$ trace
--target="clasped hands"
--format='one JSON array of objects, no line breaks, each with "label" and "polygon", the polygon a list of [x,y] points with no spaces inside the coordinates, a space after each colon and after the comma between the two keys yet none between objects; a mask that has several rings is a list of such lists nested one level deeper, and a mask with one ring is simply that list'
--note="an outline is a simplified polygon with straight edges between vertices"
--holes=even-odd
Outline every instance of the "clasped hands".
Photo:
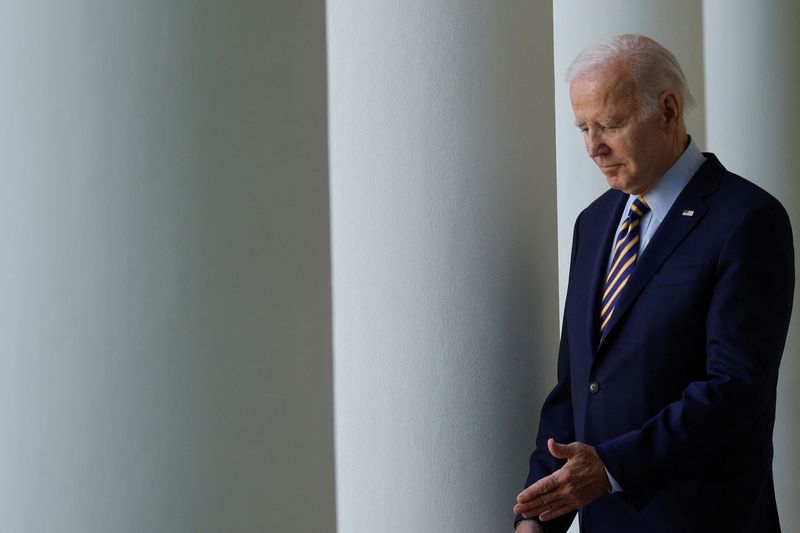
[{"label": "clasped hands", "polygon": [[568,460],[561,468],[550,475],[539,480],[517,495],[517,503],[514,507],[515,514],[521,515],[525,518],[539,517],[542,521],[551,520],[583,506],[598,498],[609,490],[610,486],[604,466],[594,447],[578,442],[567,444],[558,444],[552,438],[547,441],[548,450],[554,458]]}]

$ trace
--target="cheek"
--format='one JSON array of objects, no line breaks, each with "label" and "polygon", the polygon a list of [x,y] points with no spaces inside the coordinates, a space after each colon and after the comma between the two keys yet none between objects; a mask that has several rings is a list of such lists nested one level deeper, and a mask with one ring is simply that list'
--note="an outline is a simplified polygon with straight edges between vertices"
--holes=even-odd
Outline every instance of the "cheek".
[{"label": "cheek", "polygon": [[629,163],[631,162],[633,153],[627,140],[623,138],[619,138],[609,142],[609,146],[616,158],[622,161]]},{"label": "cheek", "polygon": [[627,139],[622,150],[624,150],[624,155],[630,165],[637,167],[642,166],[643,162],[648,159],[646,152],[641,145],[631,141],[630,139]]}]

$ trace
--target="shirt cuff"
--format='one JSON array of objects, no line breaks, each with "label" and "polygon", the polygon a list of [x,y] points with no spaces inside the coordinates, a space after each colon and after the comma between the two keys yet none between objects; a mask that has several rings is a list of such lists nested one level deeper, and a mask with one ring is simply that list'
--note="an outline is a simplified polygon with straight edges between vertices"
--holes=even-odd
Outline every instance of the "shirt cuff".
[{"label": "shirt cuff", "polygon": [[609,492],[613,494],[613,493],[622,492],[622,487],[614,478],[605,466],[604,467],[605,471],[611,486],[611,488]]}]

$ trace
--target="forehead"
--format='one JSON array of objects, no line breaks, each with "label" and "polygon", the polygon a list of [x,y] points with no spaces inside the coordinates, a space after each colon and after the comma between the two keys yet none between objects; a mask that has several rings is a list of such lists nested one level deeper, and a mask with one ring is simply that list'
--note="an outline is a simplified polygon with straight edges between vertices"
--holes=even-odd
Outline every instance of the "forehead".
[{"label": "forehead", "polygon": [[617,66],[611,65],[607,67],[602,67],[589,72],[573,80],[570,86],[570,96],[576,120],[581,121],[594,121],[621,116],[626,116],[637,110],[638,100],[635,84],[625,70]]}]

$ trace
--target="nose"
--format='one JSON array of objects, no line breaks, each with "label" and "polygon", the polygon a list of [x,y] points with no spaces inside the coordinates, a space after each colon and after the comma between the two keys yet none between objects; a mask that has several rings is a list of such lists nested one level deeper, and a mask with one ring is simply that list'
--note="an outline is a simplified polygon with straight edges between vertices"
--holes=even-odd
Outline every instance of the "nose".
[{"label": "nose", "polygon": [[584,137],[587,153],[593,158],[600,156],[608,155],[610,151],[609,147],[605,142],[602,134],[598,129],[590,128],[584,132]]}]

